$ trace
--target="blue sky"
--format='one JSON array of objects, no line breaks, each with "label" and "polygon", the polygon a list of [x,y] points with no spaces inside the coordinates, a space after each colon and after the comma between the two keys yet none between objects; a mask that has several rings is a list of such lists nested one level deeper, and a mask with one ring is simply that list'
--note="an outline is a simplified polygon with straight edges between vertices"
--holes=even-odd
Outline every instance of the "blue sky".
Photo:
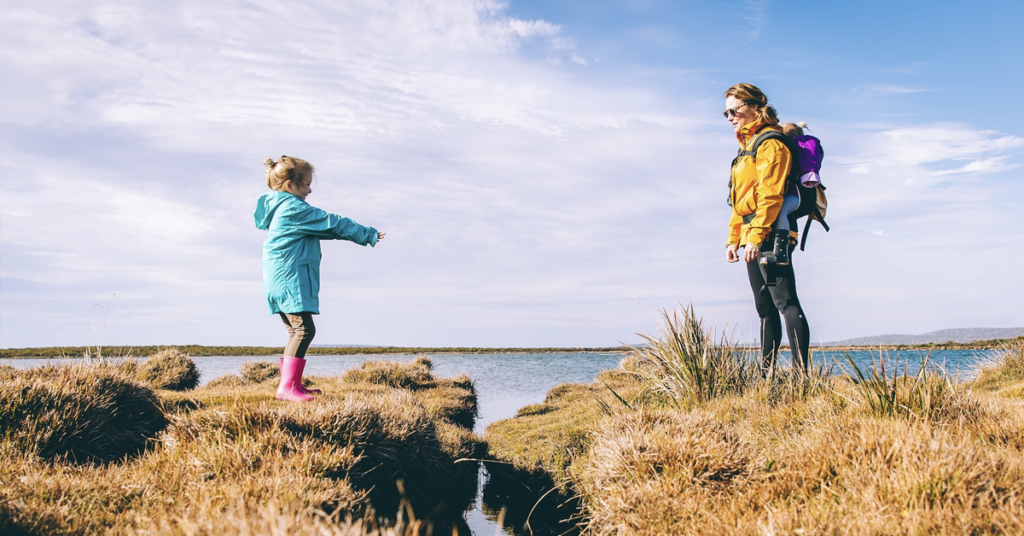
[{"label": "blue sky", "polygon": [[69,2],[7,0],[0,31],[0,347],[105,344],[281,345],[284,329],[264,311],[260,263],[261,234],[251,223],[255,199],[264,191],[262,159],[288,153],[312,161],[319,171],[310,203],[390,233],[375,250],[343,243],[325,243],[317,343],[441,346],[600,346],[634,342],[657,327],[652,310],[691,302],[706,321],[749,341],[756,317],[742,267],[724,262],[726,173],[737,144],[721,114],[724,89],[740,80],[761,86],[785,120],[805,121],[823,141],[832,233],[814,227],[806,251],[795,255],[799,288],[815,341],[827,341],[883,333],[919,333],[950,327],[1014,327],[1024,325],[1024,286],[1021,282],[1024,136],[1020,103],[1023,5],[1018,2],[615,2],[373,1]]}]

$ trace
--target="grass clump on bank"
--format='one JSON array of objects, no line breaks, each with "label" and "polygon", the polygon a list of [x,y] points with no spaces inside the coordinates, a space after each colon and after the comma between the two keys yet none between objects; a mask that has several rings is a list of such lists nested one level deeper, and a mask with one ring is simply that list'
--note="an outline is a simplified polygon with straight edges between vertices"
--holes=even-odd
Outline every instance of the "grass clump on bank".
[{"label": "grass clump on bank", "polygon": [[159,351],[136,365],[136,375],[139,381],[155,389],[159,389],[179,391],[194,389],[199,383],[200,375],[196,366],[191,357],[175,348],[170,348]]},{"label": "grass clump on bank", "polygon": [[[661,335],[623,361],[618,372],[603,372],[594,385],[562,385],[552,390],[544,404],[524,407],[515,418],[494,423],[486,430],[492,456],[515,466],[545,471],[580,498],[584,523],[590,534],[909,534],[936,533],[1017,534],[1024,528],[1024,403],[969,389],[940,371],[924,371],[917,375],[881,373],[879,365],[850,376],[832,376],[824,365],[806,373],[781,367],[763,377],[751,365],[754,359],[702,329],[691,308],[664,316]],[[622,378],[614,386],[605,379]]]},{"label": "grass clump on bank", "polygon": [[134,382],[134,378],[121,367],[108,364],[53,366],[22,371],[6,368],[0,372],[0,441],[15,451],[46,460],[63,460],[69,463],[110,462],[141,453],[150,441],[167,426],[168,422],[153,391]]},{"label": "grass clump on bank", "polygon": [[1010,398],[1024,398],[1024,338],[1019,338],[1000,347],[992,361],[981,366],[978,374],[973,383],[976,388],[996,392],[1002,396]]},{"label": "grass clump on bank", "polygon": [[[472,422],[452,417],[452,407],[463,403],[462,413],[475,413],[475,393],[463,389],[458,398],[441,405],[437,400],[456,393],[462,381],[430,377],[437,387],[412,390],[326,377],[313,378],[325,394],[305,405],[274,400],[275,386],[267,383],[201,387],[192,391],[152,391],[132,381],[132,376],[109,365],[64,366],[24,371],[0,370],[3,409],[25,397],[7,385],[31,384],[39,376],[77,393],[78,385],[60,380],[74,368],[99,376],[99,370],[121,374],[117,391],[135,389],[148,393],[165,426],[139,435],[150,446],[129,458],[117,458],[102,464],[75,464],[65,457],[40,455],[41,449],[12,433],[10,424],[5,420],[0,452],[0,534],[246,534],[287,525],[289,534],[362,534],[377,531],[377,515],[395,519],[397,511],[406,520],[438,513],[437,523],[458,514],[473,501],[476,483],[476,466],[454,460],[478,457],[481,441],[471,433]],[[69,416],[65,423],[87,431],[102,423],[95,418]],[[404,534],[410,523],[379,532]],[[23,412],[20,422],[32,424],[33,415]]]},{"label": "grass clump on bank", "polygon": [[350,383],[358,383],[362,382],[399,388],[407,388],[416,389],[432,386],[433,378],[430,372],[433,365],[432,360],[424,356],[420,356],[411,362],[400,362],[381,360],[373,360],[364,362],[359,368],[347,371],[343,376],[343,380]]},{"label": "grass clump on bank", "polygon": [[256,384],[273,379],[280,379],[280,368],[279,364],[272,361],[263,361],[256,360],[252,361],[247,361],[240,367],[241,378],[245,383]]}]

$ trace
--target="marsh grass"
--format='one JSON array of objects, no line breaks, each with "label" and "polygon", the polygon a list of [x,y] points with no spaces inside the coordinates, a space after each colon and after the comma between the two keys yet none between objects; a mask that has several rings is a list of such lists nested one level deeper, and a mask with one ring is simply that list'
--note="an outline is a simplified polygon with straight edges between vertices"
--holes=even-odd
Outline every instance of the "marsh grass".
[{"label": "marsh grass", "polygon": [[430,373],[432,366],[432,361],[424,356],[420,356],[411,362],[399,362],[382,360],[366,361],[359,368],[347,371],[343,376],[343,381],[350,383],[358,383],[362,382],[399,388],[414,389],[433,387],[433,377]]},{"label": "marsh grass", "polygon": [[730,393],[741,393],[755,378],[761,378],[758,366],[748,353],[739,348],[724,334],[717,338],[713,329],[704,330],[702,319],[697,318],[692,305],[670,313],[666,310],[661,312],[660,336],[640,335],[646,342],[648,346],[632,350],[636,355],[650,363],[652,367],[638,367],[636,371],[652,391],[668,395],[678,405],[689,403],[702,403]]},{"label": "marsh grass", "polygon": [[70,463],[110,462],[138,454],[146,448],[149,441],[167,426],[168,422],[153,391],[134,382],[134,377],[121,366],[106,363],[49,366],[25,371],[5,370],[0,374],[0,441],[18,451],[47,460],[65,460]]},{"label": "marsh grass", "polygon": [[[594,535],[901,534],[1024,534],[1024,401],[1005,394],[1020,383],[1015,367],[1024,360],[1014,347],[974,383],[966,385],[924,361],[921,372],[909,374],[905,362],[897,371],[889,358],[865,370],[852,366],[850,375],[833,375],[832,365],[820,364],[808,372],[779,367],[762,377],[726,339],[714,337],[688,309],[663,315],[662,335],[624,359],[618,371],[604,371],[593,385],[564,384],[551,390],[543,404],[525,406],[515,418],[493,423],[486,429],[491,455],[504,463],[549,475],[568,495],[580,497],[585,533]],[[977,385],[998,389],[994,397]]]},{"label": "marsh grass", "polygon": [[991,391],[997,391],[1000,395],[1012,398],[1024,398],[1024,337],[1019,337],[1001,346],[997,351],[993,359],[989,362],[981,364],[977,375],[972,384],[975,388]]},{"label": "marsh grass", "polygon": [[[875,416],[892,418],[896,417],[951,421],[962,417],[972,419],[976,416],[978,403],[970,398],[968,389],[963,387],[942,368],[929,366],[930,354],[922,354],[918,373],[909,374],[909,363],[904,360],[901,372],[899,352],[892,357],[880,350],[877,354],[871,353],[872,364],[866,374],[846,352],[845,359],[853,372],[851,376],[855,386],[863,401]],[[886,371],[886,361],[890,363]]]},{"label": "marsh grass", "polygon": [[[433,388],[401,389],[379,384],[344,382],[335,377],[314,378],[326,393],[313,402],[295,405],[273,399],[273,385],[243,383],[234,387],[207,385],[191,391],[153,391],[134,382],[134,376],[115,365],[68,365],[23,371],[0,369],[3,434],[0,443],[0,534],[390,534],[423,533],[427,523],[446,523],[445,516],[457,516],[475,496],[476,466],[454,460],[482,456],[480,439],[473,435],[465,414],[475,412],[475,395],[467,378],[432,378]],[[107,451],[101,463],[84,463],[51,447],[41,423],[62,423],[83,436],[82,443],[94,448],[97,437],[122,440],[121,432],[128,431],[145,447],[126,458]],[[82,412],[74,404],[48,421],[36,419],[38,405],[47,397],[24,396],[38,385],[55,385],[85,401],[119,400],[119,407],[104,406],[104,412]],[[163,427],[141,430],[140,412],[123,412],[125,393],[148,393],[150,405],[164,421]],[[102,392],[70,377],[115,378]],[[103,418],[122,417],[116,429]],[[57,430],[52,437],[78,437]]]},{"label": "marsh grass", "polygon": [[[133,365],[139,381],[155,389],[160,389],[180,391],[194,389],[199,383],[200,375],[195,363],[190,356],[173,347],[159,351],[140,363]],[[129,361],[125,363],[133,363]]]},{"label": "marsh grass", "polygon": [[241,379],[246,383],[251,383],[256,384],[280,377],[280,371],[279,364],[272,361],[255,360],[244,362],[240,369]]},{"label": "marsh grass", "polygon": [[764,377],[753,375],[748,375],[742,394],[746,395],[770,405],[784,405],[805,400],[816,396],[832,393],[833,375],[834,367],[832,363],[823,363],[814,364],[813,359],[806,373],[799,368],[781,367],[772,367]]}]

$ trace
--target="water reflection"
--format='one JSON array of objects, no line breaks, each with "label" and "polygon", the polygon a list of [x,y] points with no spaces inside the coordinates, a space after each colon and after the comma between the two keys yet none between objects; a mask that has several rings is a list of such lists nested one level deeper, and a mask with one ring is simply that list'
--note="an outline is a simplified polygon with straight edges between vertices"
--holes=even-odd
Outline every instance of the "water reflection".
[{"label": "water reflection", "polygon": [[574,536],[580,533],[576,524],[579,519],[579,500],[557,490],[553,481],[543,473],[528,473],[516,470],[505,464],[485,463],[486,481],[483,488],[481,509],[485,516],[495,524],[500,524],[505,533],[511,535],[555,536],[560,535]]}]

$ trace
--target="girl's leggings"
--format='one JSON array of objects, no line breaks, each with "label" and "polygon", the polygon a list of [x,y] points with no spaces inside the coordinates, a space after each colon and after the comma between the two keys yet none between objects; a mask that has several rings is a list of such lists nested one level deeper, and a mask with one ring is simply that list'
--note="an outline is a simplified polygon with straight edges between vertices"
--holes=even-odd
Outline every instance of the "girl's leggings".
[{"label": "girl's leggings", "polygon": [[284,350],[284,355],[303,359],[311,342],[315,335],[315,328],[312,318],[312,313],[306,312],[294,314],[289,314],[281,312],[279,314],[283,321],[290,337]]},{"label": "girl's leggings", "polygon": [[806,372],[809,361],[809,328],[797,295],[793,265],[779,266],[774,264],[762,265],[756,261],[746,263],[749,281],[754,294],[755,306],[759,315],[761,327],[762,365],[765,370],[775,364],[782,338],[782,328],[780,320],[780,312],[785,319],[787,334],[791,348],[794,367],[800,367]]}]

